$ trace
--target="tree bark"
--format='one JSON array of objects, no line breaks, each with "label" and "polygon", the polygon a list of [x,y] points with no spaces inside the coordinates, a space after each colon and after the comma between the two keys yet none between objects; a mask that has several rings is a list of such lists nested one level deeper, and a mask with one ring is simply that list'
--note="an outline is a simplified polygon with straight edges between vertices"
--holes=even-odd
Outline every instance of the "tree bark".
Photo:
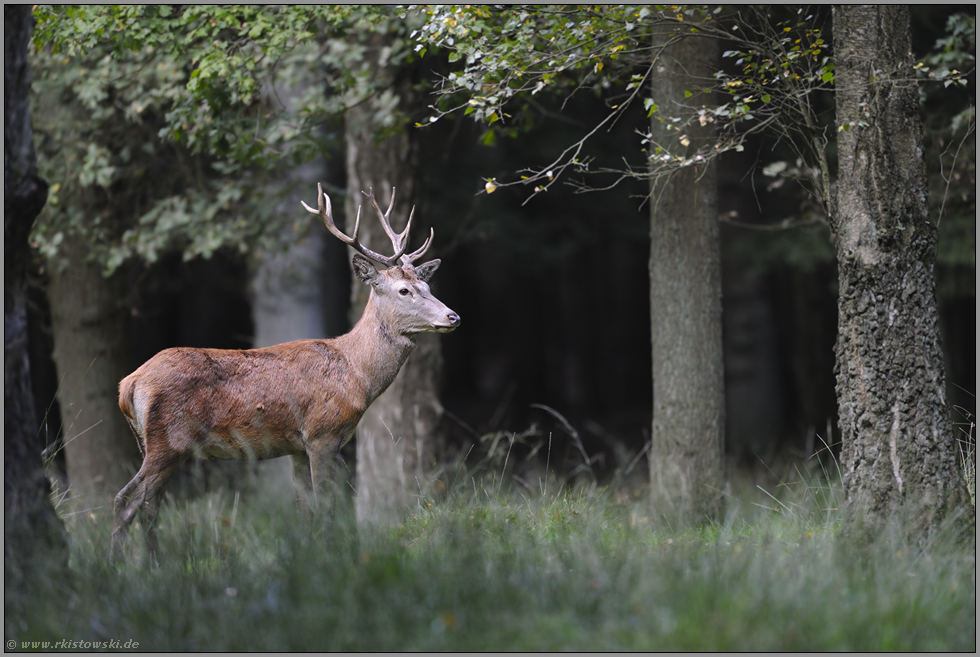
[{"label": "tree bark", "polygon": [[[416,337],[417,346],[390,387],[367,410],[357,429],[357,470],[355,506],[359,522],[387,525],[399,523],[427,488],[429,476],[438,457],[437,451],[441,444],[442,409],[439,399],[442,352],[438,335],[424,332]],[[359,205],[363,206],[359,236],[361,243],[383,254],[392,253],[392,246],[361,192],[373,188],[378,204],[385,210],[393,188],[397,189],[396,202],[391,217],[391,226],[399,232],[405,227],[412,206],[419,202],[419,176],[414,141],[409,133],[397,130],[379,138],[382,128],[376,115],[377,110],[369,101],[353,106],[346,114],[348,192],[346,201],[347,233],[351,233]],[[398,108],[410,107],[416,98],[404,70],[388,65],[379,67],[375,75],[384,77],[400,98]],[[369,294],[368,287],[352,276],[351,324],[355,323],[362,313]],[[384,47],[385,37],[375,36],[368,49],[376,53]],[[416,211],[414,226],[426,226],[425,219]],[[417,237],[408,250],[413,250],[420,241]]]},{"label": "tree bark", "polygon": [[[653,393],[652,445],[649,455],[653,514],[674,523],[689,523],[716,516],[720,509],[720,492],[723,488],[724,390],[722,343],[720,250],[716,203],[716,165],[710,164],[686,168],[652,184],[650,281]],[[652,96],[656,104],[665,108],[686,102],[684,91],[698,91],[717,69],[717,48],[713,40],[686,38],[664,50],[652,82]],[[655,112],[651,124],[655,142],[669,146],[674,155],[685,152],[676,130],[668,131]],[[698,134],[688,131],[691,152],[711,134],[703,128]]]},{"label": "tree bark", "polygon": [[898,5],[839,6],[834,9],[839,167],[837,206],[831,224],[837,238],[840,293],[836,369],[844,489],[850,517],[877,526],[901,509],[924,530],[935,529],[946,516],[965,501],[965,489],[956,465],[956,445],[946,398],[933,269],[937,236],[937,224],[929,217],[918,95],[912,64],[908,7]]},{"label": "tree bark", "polygon": [[138,470],[141,460],[136,441],[118,406],[118,385],[120,380],[131,372],[130,319],[123,301],[126,296],[125,280],[121,271],[106,279],[98,263],[86,261],[86,247],[80,238],[70,238],[60,257],[68,262],[61,272],[56,261],[49,263],[52,273],[49,291],[54,339],[54,359],[61,378],[58,397],[62,411],[66,466],[70,487],[70,498],[76,509],[111,513],[113,499]]},{"label": "tree bark", "polygon": [[27,327],[26,276],[30,253],[28,238],[33,223],[46,202],[48,185],[37,173],[28,101],[30,77],[27,53],[33,25],[30,5],[9,5],[4,7],[5,39],[4,47],[5,85],[4,89],[5,123],[4,173],[5,177],[4,246],[5,328],[4,359],[4,526],[5,604],[22,605],[20,594],[35,595],[46,580],[45,571],[57,576],[67,570],[68,545],[63,525],[49,500],[50,488],[42,463],[30,374]]}]

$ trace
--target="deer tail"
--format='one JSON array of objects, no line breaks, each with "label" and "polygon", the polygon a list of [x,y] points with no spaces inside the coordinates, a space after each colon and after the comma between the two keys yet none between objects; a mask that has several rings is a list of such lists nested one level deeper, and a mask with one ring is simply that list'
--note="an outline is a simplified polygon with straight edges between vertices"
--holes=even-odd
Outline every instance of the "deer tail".
[{"label": "deer tail", "polygon": [[134,377],[131,375],[123,378],[119,385],[119,406],[134,434],[142,457],[146,457],[146,448],[136,406],[134,403],[134,396],[136,392],[136,383]]}]

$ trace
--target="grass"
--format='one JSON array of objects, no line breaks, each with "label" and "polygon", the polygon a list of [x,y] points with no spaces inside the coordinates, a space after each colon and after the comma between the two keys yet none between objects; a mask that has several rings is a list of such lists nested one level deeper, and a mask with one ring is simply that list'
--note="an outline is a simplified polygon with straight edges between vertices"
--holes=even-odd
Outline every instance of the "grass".
[{"label": "grass", "polygon": [[500,478],[462,478],[439,500],[422,500],[401,526],[388,529],[357,527],[346,514],[329,538],[315,537],[303,529],[289,501],[217,492],[190,502],[165,505],[161,515],[161,566],[148,565],[141,535],[134,531],[129,560],[118,569],[107,562],[109,519],[72,516],[71,581],[48,587],[23,606],[6,601],[5,639],[17,641],[17,651],[32,641],[138,641],[140,651],[208,650],[319,651],[770,650],[974,651],[976,647],[975,536],[940,535],[922,550],[897,527],[870,544],[855,544],[841,533],[834,510],[837,486],[812,480],[731,497],[726,520],[686,531],[659,527],[649,519],[644,491],[623,485],[616,489],[549,485],[550,493],[500,486]]},{"label": "grass", "polygon": [[967,409],[960,407],[954,407],[955,411],[961,416],[963,420],[953,423],[956,430],[960,461],[960,467],[972,506],[976,507],[976,442],[974,434],[975,424],[973,415]]}]

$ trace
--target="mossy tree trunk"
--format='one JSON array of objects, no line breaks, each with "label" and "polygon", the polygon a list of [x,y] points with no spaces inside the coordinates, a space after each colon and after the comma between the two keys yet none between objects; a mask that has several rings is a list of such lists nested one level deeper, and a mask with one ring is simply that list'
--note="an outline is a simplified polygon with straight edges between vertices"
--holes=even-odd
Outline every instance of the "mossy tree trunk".
[{"label": "mossy tree trunk", "polygon": [[925,531],[936,526],[965,500],[965,489],[957,469],[955,440],[946,397],[933,268],[937,235],[936,221],[929,216],[918,91],[913,70],[908,7],[898,5],[835,6],[833,30],[836,47],[836,91],[839,155],[838,193],[832,226],[837,238],[839,277],[839,320],[836,350],[836,371],[844,490],[851,517],[879,525],[899,509],[908,510]]},{"label": "mossy tree trunk", "polygon": [[[716,165],[712,163],[687,168],[653,182],[651,204],[650,306],[651,312],[653,396],[652,446],[649,454],[652,513],[673,523],[691,523],[715,516],[720,511],[720,492],[724,487],[723,453],[724,439],[724,386],[722,346],[720,241],[716,207]],[[664,50],[651,84],[654,103],[665,108],[688,103],[684,91],[698,92],[717,69],[718,48],[713,40],[685,38]],[[681,143],[679,133],[659,121],[660,114],[654,112],[651,123],[653,139],[676,156],[694,150],[712,135],[707,128],[687,133],[688,147]]]}]

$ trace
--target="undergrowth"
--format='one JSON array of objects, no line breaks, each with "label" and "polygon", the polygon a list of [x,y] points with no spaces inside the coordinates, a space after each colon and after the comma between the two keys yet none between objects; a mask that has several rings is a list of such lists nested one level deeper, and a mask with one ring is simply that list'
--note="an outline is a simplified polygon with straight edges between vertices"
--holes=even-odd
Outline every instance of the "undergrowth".
[{"label": "undergrowth", "polygon": [[6,600],[5,638],[19,650],[53,648],[56,641],[137,642],[140,650],[383,651],[832,650],[975,651],[975,538],[946,532],[921,549],[896,526],[869,544],[850,541],[837,527],[837,486],[830,480],[799,475],[778,485],[729,494],[725,519],[688,529],[663,527],[650,517],[645,493],[623,483],[614,488],[546,482],[535,492],[484,473],[458,475],[438,498],[422,498],[397,528],[357,526],[350,512],[342,512],[328,536],[305,528],[288,500],[217,492],[187,503],[165,504],[160,516],[161,565],[149,565],[140,532],[134,530],[124,565],[108,564],[109,519],[71,516],[71,581],[41,590],[21,607]]}]

